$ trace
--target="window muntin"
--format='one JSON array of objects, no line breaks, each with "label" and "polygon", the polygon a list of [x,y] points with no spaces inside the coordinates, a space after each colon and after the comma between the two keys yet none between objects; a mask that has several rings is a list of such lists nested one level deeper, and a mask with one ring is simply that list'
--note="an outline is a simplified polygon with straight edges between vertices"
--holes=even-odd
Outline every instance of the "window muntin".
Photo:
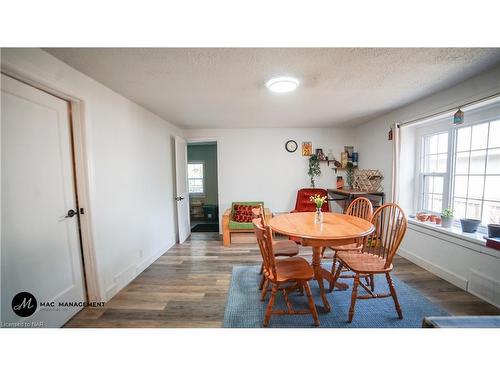
[{"label": "window muntin", "polygon": [[204,195],[204,163],[198,162],[194,162],[192,163],[188,163],[188,190],[189,194],[196,195]]}]

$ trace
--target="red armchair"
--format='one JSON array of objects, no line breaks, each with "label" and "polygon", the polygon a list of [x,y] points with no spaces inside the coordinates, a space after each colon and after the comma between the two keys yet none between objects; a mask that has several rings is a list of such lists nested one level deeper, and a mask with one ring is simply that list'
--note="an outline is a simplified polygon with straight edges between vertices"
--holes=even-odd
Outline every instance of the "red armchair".
[{"label": "red armchair", "polygon": [[[316,211],[316,204],[310,201],[310,197],[317,194],[321,196],[327,196],[327,192],[325,189],[309,188],[303,188],[298,191],[296,200],[295,209],[290,213],[299,212],[312,212]],[[330,212],[329,205],[326,200],[321,209],[322,212]],[[291,236],[289,236],[289,239],[294,241],[300,245],[301,242],[300,238]]]},{"label": "red armchair", "polygon": [[[316,209],[316,205],[310,201],[310,197],[317,194],[321,196],[327,196],[327,192],[325,189],[309,188],[302,188],[297,193],[297,197],[296,201],[295,208],[292,212],[314,212]],[[322,212],[330,212],[329,205],[326,200],[321,209]]]}]

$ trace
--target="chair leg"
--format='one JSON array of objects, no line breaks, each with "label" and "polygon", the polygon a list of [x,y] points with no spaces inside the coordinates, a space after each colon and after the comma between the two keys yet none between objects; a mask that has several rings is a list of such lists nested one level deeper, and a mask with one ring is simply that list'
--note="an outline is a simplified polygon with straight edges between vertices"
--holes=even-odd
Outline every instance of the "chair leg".
[{"label": "chair leg", "polygon": [[391,295],[394,301],[395,306],[399,319],[403,319],[403,316],[400,305],[399,304],[396,292],[392,279],[389,273],[386,273],[386,278],[390,289]]},{"label": "chair leg", "polygon": [[336,269],[336,273],[335,273],[332,281],[330,282],[329,287],[329,292],[331,292],[334,290],[335,284],[340,276],[340,274],[344,266],[343,265],[340,261],[339,264]]},{"label": "chair leg", "polygon": [[367,286],[370,286],[370,281],[371,283],[369,276],[370,275],[366,275],[365,277],[364,275],[365,282]]},{"label": "chair leg", "polygon": [[310,310],[313,316],[315,326],[319,326],[320,325],[318,315],[316,308],[308,282],[306,281],[301,284],[304,288],[306,293],[309,305]]},{"label": "chair leg", "polygon": [[335,275],[336,265],[337,256],[337,252],[334,250],[332,265],[331,272],[332,275]]},{"label": "chair leg", "polygon": [[277,291],[278,291],[278,285],[275,283],[273,283],[271,295],[266,311],[263,325],[264,327],[268,327],[271,316],[274,303]]},{"label": "chair leg", "polygon": [[370,286],[372,293],[375,289],[374,280],[374,276],[372,273],[370,276]]},{"label": "chair leg", "polygon": [[263,288],[264,282],[265,284],[265,280],[266,278],[264,274],[263,276],[262,274],[261,279],[259,286],[259,290],[262,290]]},{"label": "chair leg", "polygon": [[357,298],[357,291],[359,284],[359,275],[357,272],[354,278],[352,293],[351,298],[351,303],[349,311],[349,320],[348,318],[349,323],[352,322],[354,314],[355,306]]},{"label": "chair leg", "polygon": [[261,301],[264,301],[268,290],[269,280],[263,276],[263,283],[261,288],[262,290],[261,297]]},{"label": "chair leg", "polygon": [[303,297],[304,294],[304,285],[301,283],[299,283],[299,287],[300,293]]}]

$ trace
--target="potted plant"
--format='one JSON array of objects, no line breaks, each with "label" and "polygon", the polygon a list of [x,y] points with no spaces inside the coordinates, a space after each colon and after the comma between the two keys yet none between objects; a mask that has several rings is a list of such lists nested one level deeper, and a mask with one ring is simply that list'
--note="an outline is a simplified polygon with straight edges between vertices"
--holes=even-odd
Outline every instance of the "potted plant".
[{"label": "potted plant", "polygon": [[478,227],[481,222],[481,220],[476,219],[462,218],[464,219],[460,219],[462,230],[463,232],[468,233],[472,233],[476,232]]},{"label": "potted plant", "polygon": [[500,224],[488,224],[488,236],[489,238],[493,238],[500,237]]},{"label": "potted plant", "polygon": [[309,159],[309,165],[308,174],[310,177],[311,187],[315,188],[315,178],[321,176],[321,172],[320,163],[318,158],[317,155],[313,154]]},{"label": "potted plant", "polygon": [[451,208],[448,208],[444,209],[441,215],[441,223],[442,227],[446,228],[450,228],[452,226],[453,222],[454,214],[454,210]]},{"label": "potted plant", "polygon": [[323,221],[323,214],[321,210],[321,209],[323,205],[327,199],[327,195],[322,197],[318,194],[316,194],[310,197],[310,201],[314,203],[316,206],[316,211],[314,217],[314,222],[315,224],[322,223]]}]

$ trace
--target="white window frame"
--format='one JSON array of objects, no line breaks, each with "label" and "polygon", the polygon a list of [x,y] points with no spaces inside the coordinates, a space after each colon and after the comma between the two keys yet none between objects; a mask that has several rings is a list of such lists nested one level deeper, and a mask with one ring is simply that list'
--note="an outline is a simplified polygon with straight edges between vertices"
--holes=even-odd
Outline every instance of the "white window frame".
[{"label": "white window frame", "polygon": [[[437,131],[427,132],[419,136],[419,146],[420,152],[417,159],[418,167],[417,171],[418,171],[419,176],[417,180],[419,181],[418,196],[418,204],[419,210],[423,210],[424,200],[424,184],[425,177],[435,177],[433,176],[443,177],[443,204],[450,201],[450,195],[451,191],[448,187],[450,186],[450,163],[449,158],[450,152],[450,148],[452,133],[451,129],[446,129]],[[423,150],[425,149],[424,138],[428,136],[433,135],[443,134],[444,133],[448,133],[448,146],[447,155],[446,172],[422,172]],[[435,214],[440,214],[440,212],[430,211]]]},{"label": "white window frame", "polygon": [[203,166],[203,176],[202,180],[203,192],[201,193],[193,193],[189,192],[189,180],[199,180],[199,178],[189,178],[189,167],[188,170],[188,189],[189,195],[190,197],[203,198],[206,196],[206,176],[205,161],[197,161],[191,160],[193,161],[188,161],[188,167],[190,163],[191,164],[202,164]]},{"label": "white window frame", "polygon": [[[419,126],[415,133],[417,145],[416,149],[415,168],[416,172],[415,187],[416,197],[415,201],[418,212],[423,211],[424,181],[424,176],[444,176],[443,187],[443,209],[449,207],[453,207],[454,186],[454,178],[450,178],[455,175],[457,136],[458,129],[493,121],[500,120],[500,106],[498,103],[486,107],[466,112],[464,124],[458,125],[454,125],[451,118],[441,119],[426,125]],[[448,132],[448,150],[447,167],[445,173],[423,173],[422,168],[424,141],[424,137],[438,133]],[[486,227],[481,224],[478,230],[481,233],[486,233]],[[460,222],[457,218],[454,222],[454,226],[460,226]],[[442,214],[439,212],[430,212],[436,214]],[[484,186],[483,188],[483,199],[484,197]]]}]

